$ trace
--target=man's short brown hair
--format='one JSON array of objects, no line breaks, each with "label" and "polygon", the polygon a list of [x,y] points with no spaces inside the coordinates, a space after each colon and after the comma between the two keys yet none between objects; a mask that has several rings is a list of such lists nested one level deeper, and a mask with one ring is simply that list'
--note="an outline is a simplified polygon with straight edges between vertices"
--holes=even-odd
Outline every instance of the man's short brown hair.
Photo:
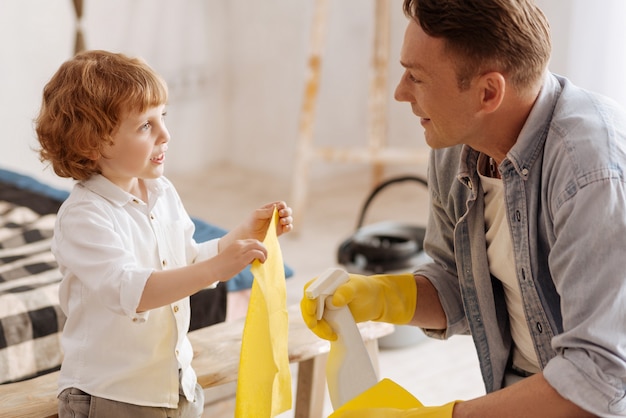
[{"label": "man's short brown hair", "polygon": [[57,175],[78,180],[84,180],[99,172],[98,161],[105,146],[112,144],[112,137],[119,125],[121,117],[130,112],[142,112],[152,107],[166,104],[168,94],[166,85],[162,78],[142,60],[115,53],[94,50],[81,53],[62,64],[44,88],[41,110],[36,120],[36,131],[41,148],[39,152],[41,161],[49,161]]},{"label": "man's short brown hair", "polygon": [[531,0],[405,0],[403,8],[406,15],[415,20],[428,36],[445,39],[446,49],[457,62],[456,70],[460,89],[465,89],[473,77],[489,71],[498,71],[507,77],[516,88],[522,89],[536,83],[541,77],[547,66],[551,52],[550,27],[545,15]]}]

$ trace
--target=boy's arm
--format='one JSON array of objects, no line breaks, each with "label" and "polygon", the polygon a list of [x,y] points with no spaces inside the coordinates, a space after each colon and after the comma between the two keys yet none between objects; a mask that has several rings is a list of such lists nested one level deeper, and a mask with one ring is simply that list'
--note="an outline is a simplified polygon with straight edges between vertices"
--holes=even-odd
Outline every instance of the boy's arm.
[{"label": "boy's arm", "polygon": [[220,251],[215,257],[183,267],[169,270],[153,271],[147,281],[137,308],[137,312],[141,312],[167,305],[191,295],[209,286],[218,281],[227,281],[238,273],[246,266],[256,259],[262,262],[266,260],[267,252],[263,244],[259,241],[252,239],[239,240]]}]

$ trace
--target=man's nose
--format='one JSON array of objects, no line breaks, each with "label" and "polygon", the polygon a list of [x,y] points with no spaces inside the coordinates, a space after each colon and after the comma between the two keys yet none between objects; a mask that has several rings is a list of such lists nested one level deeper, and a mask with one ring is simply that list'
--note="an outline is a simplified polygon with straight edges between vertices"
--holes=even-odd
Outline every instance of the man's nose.
[{"label": "man's nose", "polygon": [[404,76],[402,76],[397,85],[394,92],[394,99],[399,102],[408,102],[409,100],[407,97],[404,87]]}]

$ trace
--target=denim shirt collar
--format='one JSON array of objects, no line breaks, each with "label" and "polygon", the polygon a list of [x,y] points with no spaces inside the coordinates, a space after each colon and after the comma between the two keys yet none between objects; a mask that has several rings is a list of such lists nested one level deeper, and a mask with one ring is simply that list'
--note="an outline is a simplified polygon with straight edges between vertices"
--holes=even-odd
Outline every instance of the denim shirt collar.
[{"label": "denim shirt collar", "polygon": [[[531,169],[541,152],[549,129],[553,112],[562,91],[562,87],[557,77],[551,73],[546,73],[542,87],[516,142],[507,154],[507,158],[502,163],[506,165],[508,160],[513,167],[523,179],[527,179]],[[469,178],[471,173],[475,173],[478,155],[479,153],[467,145],[463,145],[459,167],[458,178],[467,184],[463,179]]]},{"label": "denim shirt collar", "polygon": [[544,82],[536,101],[521,131],[515,144],[507,154],[508,159],[522,178],[527,179],[529,173],[543,149],[555,107],[562,91],[562,87],[554,75],[548,72],[544,78]]}]

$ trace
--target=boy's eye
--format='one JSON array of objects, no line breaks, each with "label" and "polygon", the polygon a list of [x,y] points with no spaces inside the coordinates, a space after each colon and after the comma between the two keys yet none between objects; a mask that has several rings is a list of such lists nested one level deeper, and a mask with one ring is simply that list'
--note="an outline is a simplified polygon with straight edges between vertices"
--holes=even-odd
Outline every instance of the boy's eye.
[{"label": "boy's eye", "polygon": [[142,130],[148,130],[151,126],[150,122],[145,122],[147,123],[142,124],[140,128]]}]

